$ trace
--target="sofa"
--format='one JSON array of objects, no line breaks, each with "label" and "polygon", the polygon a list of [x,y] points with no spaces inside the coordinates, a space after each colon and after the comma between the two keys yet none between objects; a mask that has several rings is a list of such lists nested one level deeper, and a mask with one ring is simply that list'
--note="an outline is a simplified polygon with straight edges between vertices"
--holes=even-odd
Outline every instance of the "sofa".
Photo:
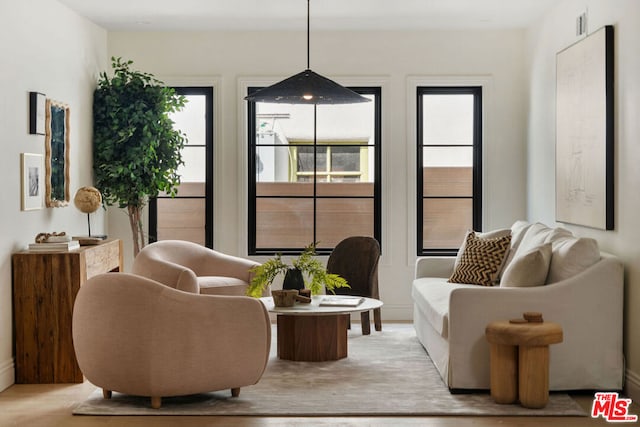
[{"label": "sofa", "polygon": [[[422,257],[417,260],[411,293],[414,306],[413,323],[417,335],[450,391],[490,388],[489,345],[485,337],[485,326],[492,321],[521,318],[524,312],[541,312],[544,320],[558,323],[563,327],[564,342],[550,346],[549,390],[622,390],[624,377],[623,336],[623,265],[617,257],[599,250],[597,242],[593,239],[575,237],[566,229],[549,227],[543,224],[518,221],[511,228],[483,233],[469,232],[456,257]],[[451,278],[473,276],[465,244],[481,242],[503,242],[509,240],[507,249],[488,286],[471,283],[452,283]],[[461,267],[464,258],[466,269]]]}]

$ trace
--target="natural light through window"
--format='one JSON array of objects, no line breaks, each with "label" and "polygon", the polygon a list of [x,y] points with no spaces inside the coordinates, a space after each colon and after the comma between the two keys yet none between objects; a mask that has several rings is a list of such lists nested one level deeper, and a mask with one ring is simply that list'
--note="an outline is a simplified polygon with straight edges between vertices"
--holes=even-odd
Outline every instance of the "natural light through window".
[{"label": "natural light through window", "polygon": [[317,105],[314,134],[314,107],[310,105],[254,103],[255,133],[253,151],[255,193],[250,195],[250,227],[254,226],[249,252],[296,251],[315,241],[320,248],[329,249],[345,237],[353,235],[374,236],[379,228],[376,224],[379,196],[376,192],[376,179],[379,175],[379,104],[376,100],[379,90],[362,94],[375,102],[341,105]]},{"label": "natural light through window", "polygon": [[418,254],[439,253],[447,253],[458,248],[467,230],[472,229],[479,216],[480,186],[474,184],[474,172],[479,171],[479,155],[480,143],[479,88],[426,88],[419,88],[419,162],[422,173],[418,180],[419,197],[418,210],[418,234],[420,238],[418,242]]}]

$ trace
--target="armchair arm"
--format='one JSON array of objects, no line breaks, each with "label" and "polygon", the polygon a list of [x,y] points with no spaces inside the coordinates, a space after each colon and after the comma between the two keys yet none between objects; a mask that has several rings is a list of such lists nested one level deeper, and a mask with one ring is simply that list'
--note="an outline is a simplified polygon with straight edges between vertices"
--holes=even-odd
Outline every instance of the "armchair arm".
[{"label": "armchair arm", "polygon": [[196,275],[192,270],[182,265],[165,260],[159,258],[152,253],[140,252],[140,254],[134,259],[131,272],[137,275],[142,276],[161,283],[167,286],[191,293],[199,293],[199,288]]},{"label": "armchair arm", "polygon": [[448,278],[452,275],[456,257],[436,256],[434,257],[424,257],[416,259],[415,272],[415,278],[428,277],[444,277]]},{"label": "armchair arm", "polygon": [[198,265],[193,266],[194,270],[198,276],[221,276],[237,278],[249,283],[253,275],[249,270],[260,263],[247,259],[222,253],[214,250],[207,250],[199,260]]}]

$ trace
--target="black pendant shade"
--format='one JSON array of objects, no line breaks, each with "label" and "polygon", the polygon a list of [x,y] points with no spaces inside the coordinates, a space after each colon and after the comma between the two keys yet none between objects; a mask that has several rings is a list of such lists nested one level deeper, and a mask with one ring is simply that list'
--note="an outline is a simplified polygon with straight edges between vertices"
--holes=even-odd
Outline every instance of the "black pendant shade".
[{"label": "black pendant shade", "polygon": [[256,102],[296,104],[350,104],[370,101],[371,100],[331,80],[316,73],[309,69],[306,70],[270,86],[256,91],[252,94],[245,97],[245,100]]},{"label": "black pendant shade", "polygon": [[248,95],[243,99],[254,102],[297,104],[348,104],[366,102],[371,100],[333,81],[314,72],[310,68],[310,0],[307,0],[307,69],[300,73]]}]

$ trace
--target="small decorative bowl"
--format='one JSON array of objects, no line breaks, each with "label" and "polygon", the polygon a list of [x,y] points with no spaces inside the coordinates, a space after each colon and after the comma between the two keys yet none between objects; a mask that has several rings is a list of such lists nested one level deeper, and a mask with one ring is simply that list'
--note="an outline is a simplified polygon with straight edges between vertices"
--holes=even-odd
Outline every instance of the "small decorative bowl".
[{"label": "small decorative bowl", "polygon": [[309,298],[311,298],[311,290],[309,289],[301,289],[303,290],[299,290],[299,295]]},{"label": "small decorative bowl", "polygon": [[296,300],[298,294],[298,290],[272,290],[272,295],[274,302],[275,307],[292,307]]}]

